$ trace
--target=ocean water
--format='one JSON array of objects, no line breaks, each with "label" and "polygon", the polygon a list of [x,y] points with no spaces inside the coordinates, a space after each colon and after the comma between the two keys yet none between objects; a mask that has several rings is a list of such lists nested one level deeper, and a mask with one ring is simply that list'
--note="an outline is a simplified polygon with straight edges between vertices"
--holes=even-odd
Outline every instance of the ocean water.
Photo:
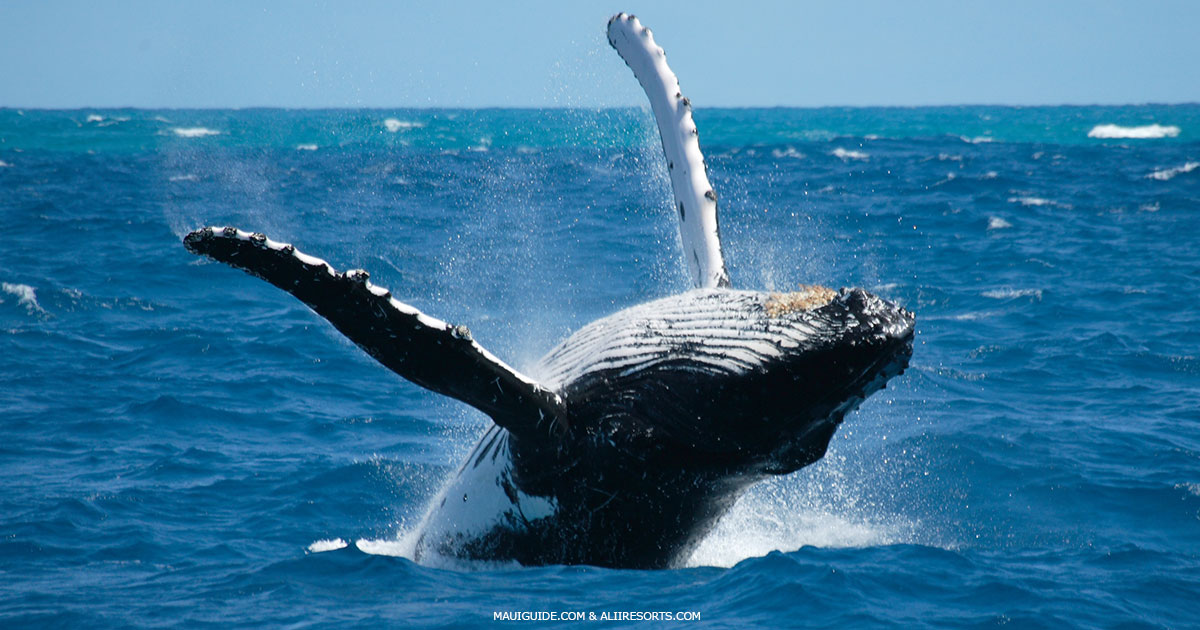
[{"label": "ocean water", "polygon": [[[483,415],[398,379],[292,298],[255,278],[186,253],[179,240],[189,230],[211,223],[264,232],[344,269],[362,266],[397,297],[447,321],[468,324],[479,342],[518,367],[528,366],[569,332],[600,315],[687,288],[658,140],[648,110],[162,110],[0,111],[0,622],[2,627],[494,627],[494,612],[689,612],[699,621],[651,621],[648,627],[1200,628],[1200,187],[1200,105],[1120,107],[697,110],[695,114],[721,204],[724,247],[735,287],[784,290],[802,283],[865,287],[915,310],[918,330],[911,367],[845,421],[822,462],[752,489],[693,556],[665,571],[411,561],[407,541],[428,502],[489,422]],[[624,627],[599,620],[525,623],[539,627]]]}]

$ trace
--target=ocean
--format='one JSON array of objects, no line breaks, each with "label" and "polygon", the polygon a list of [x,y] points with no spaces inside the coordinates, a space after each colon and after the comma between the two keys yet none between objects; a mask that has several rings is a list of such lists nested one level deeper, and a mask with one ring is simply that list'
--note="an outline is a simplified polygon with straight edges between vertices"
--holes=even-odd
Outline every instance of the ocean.
[{"label": "ocean", "polygon": [[397,297],[440,319],[468,325],[479,343],[518,368],[527,367],[574,329],[616,310],[688,288],[664,162],[649,109],[401,110],[0,110],[0,627],[525,627],[1116,628],[1200,628],[1200,140],[1200,105],[1120,107],[696,109],[700,138],[720,200],[724,251],[734,287],[785,291],[802,284],[861,287],[908,306],[918,321],[910,368],[846,419],[823,461],[758,486],[742,499],[694,554],[669,571],[411,560],[412,528],[489,422],[481,413],[403,381],[368,357],[297,300],[253,277],[187,253],[180,238],[203,225],[233,225],[293,244],[342,270],[361,267]]}]

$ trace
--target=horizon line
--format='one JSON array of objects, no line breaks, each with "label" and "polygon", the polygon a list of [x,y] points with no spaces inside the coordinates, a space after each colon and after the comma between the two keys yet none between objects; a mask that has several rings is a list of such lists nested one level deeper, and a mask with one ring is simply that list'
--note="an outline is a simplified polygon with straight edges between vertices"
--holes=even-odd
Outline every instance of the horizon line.
[{"label": "horizon line", "polygon": [[[197,106],[97,105],[43,106],[0,105],[0,110],[26,111],[137,110],[153,111],[170,110],[277,110],[300,111],[434,110],[447,111],[514,110],[549,110],[572,111],[625,110],[649,108],[647,104],[637,105],[571,106],[557,105],[486,105],[476,106],[454,105],[366,105],[359,106],[311,105],[231,105]],[[716,110],[821,109],[918,109],[982,107],[1019,109],[1028,108],[1115,107],[1171,107],[1200,105],[1200,101],[1163,102],[1147,101],[1143,102],[1110,103],[1106,102],[1074,103],[971,103],[867,105],[836,104],[820,105],[731,105],[693,106],[697,110]]]}]

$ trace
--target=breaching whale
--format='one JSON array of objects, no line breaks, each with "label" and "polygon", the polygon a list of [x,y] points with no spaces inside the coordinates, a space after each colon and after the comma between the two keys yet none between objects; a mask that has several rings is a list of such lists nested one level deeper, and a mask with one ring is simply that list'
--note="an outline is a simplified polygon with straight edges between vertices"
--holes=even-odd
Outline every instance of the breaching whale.
[{"label": "breaching whale", "polygon": [[787,294],[732,289],[720,245],[716,198],[708,179],[690,107],[651,32],[632,15],[618,14],[608,22],[608,40],[632,69],[649,98],[667,159],[685,260],[695,287],[689,291],[628,308],[586,325],[551,350],[526,377],[478,345],[465,327],[448,324],[401,302],[359,270],[338,273],[327,263],[262,235],[228,227],[205,227],[184,238],[188,250],[242,269],[294,295],[386,367],[418,385],[466,403],[486,413],[494,422],[453,478],[435,498],[416,532],[416,560],[434,554],[459,558],[642,568],[667,567],[688,555],[748,486],[769,476],[788,474],[820,459],[843,417],[907,366],[912,350],[914,316],[903,308],[860,289],[833,290],[811,285]]}]

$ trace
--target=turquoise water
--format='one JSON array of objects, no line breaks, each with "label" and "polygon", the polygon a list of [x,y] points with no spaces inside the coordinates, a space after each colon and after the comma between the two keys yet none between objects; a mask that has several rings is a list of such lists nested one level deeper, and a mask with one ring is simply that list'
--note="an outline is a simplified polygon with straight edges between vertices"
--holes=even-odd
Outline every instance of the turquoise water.
[{"label": "turquoise water", "polygon": [[[669,571],[411,562],[405,541],[428,502],[487,425],[486,417],[397,379],[297,302],[259,280],[187,254],[179,238],[204,224],[231,224],[295,244],[341,269],[363,267],[399,298],[447,321],[468,324],[481,344],[519,367],[529,365],[572,330],[603,314],[687,287],[658,140],[644,110],[162,110],[0,111],[0,475],[0,624],[6,627],[253,626],[492,626],[495,611],[689,611],[701,621],[650,623],[660,627],[1194,627],[1200,574],[1200,105],[1123,107],[696,110],[696,117],[721,205],[724,248],[735,287],[783,290],[801,283],[865,287],[913,309],[919,325],[911,367],[846,420],[822,462],[752,490],[693,556]],[[1088,137],[1106,124],[1150,138]],[[561,626],[621,627],[597,620]]]}]

